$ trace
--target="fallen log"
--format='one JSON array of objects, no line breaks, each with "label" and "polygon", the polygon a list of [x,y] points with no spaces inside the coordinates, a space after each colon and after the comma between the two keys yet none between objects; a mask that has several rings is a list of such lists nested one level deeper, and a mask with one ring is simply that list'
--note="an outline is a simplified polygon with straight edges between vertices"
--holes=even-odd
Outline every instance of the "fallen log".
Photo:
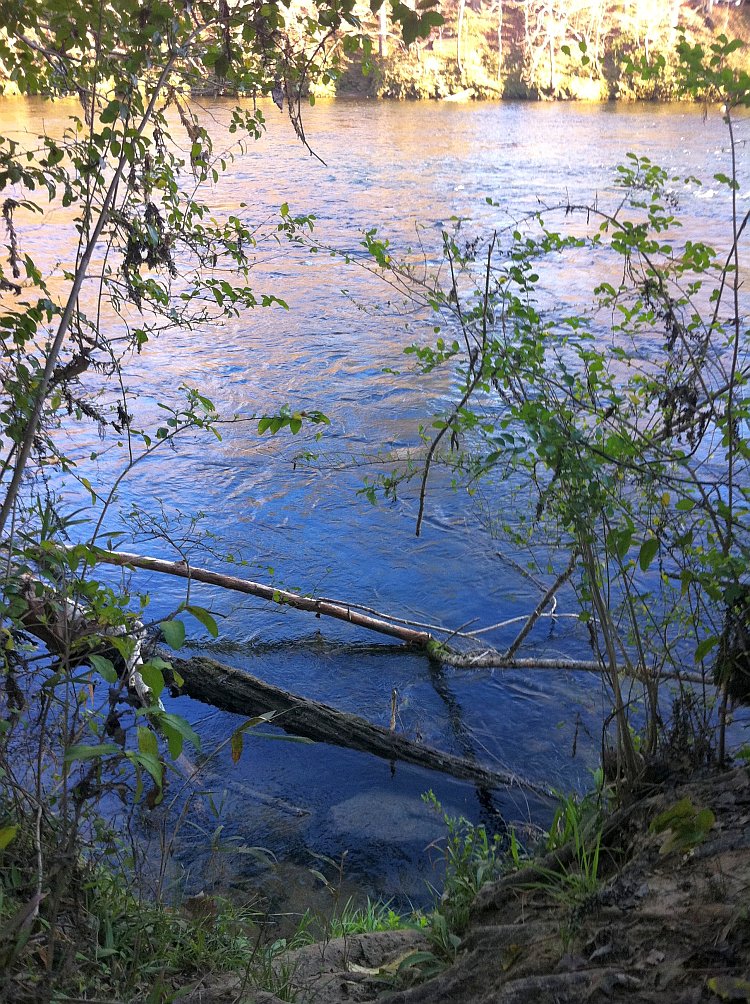
[{"label": "fallen log", "polygon": [[433,770],[489,788],[522,787],[542,796],[554,797],[551,790],[507,772],[490,769],[472,761],[419,744],[400,734],[374,724],[359,716],[337,710],[327,705],[291,693],[266,683],[243,671],[201,656],[178,660],[170,653],[170,661],[183,680],[180,692],[222,710],[253,717],[270,711],[274,712],[273,725],[295,735],[328,744],[369,753],[387,760],[408,763]]},{"label": "fallen log", "polygon": [[118,552],[95,548],[92,553],[98,562],[164,573],[190,580],[233,590],[283,605],[344,621],[377,632],[395,637],[410,644],[415,644],[423,647],[434,640],[431,634],[388,622],[362,613],[355,607],[347,604],[305,596],[266,584],[190,566],[185,562],[176,562],[124,552]]},{"label": "fallen log", "polygon": [[[171,652],[163,652],[183,681],[180,691],[188,696],[224,710],[252,717],[272,712],[274,716],[271,724],[300,737],[373,754],[387,760],[410,763],[466,780],[490,789],[519,786],[543,796],[554,797],[550,789],[521,779],[511,773],[492,770],[470,760],[424,746],[367,720],[270,685],[245,672],[204,657],[177,660]],[[64,651],[74,639],[79,644],[88,637],[97,637],[98,646],[79,652],[81,662],[98,647],[107,645],[107,635],[90,620],[88,611],[71,600],[59,601],[52,590],[34,577],[25,574],[21,579],[22,594],[28,606],[23,622],[26,628],[55,650]],[[138,621],[135,652],[125,668],[125,680],[137,694],[142,706],[148,706],[152,700],[139,672],[145,633]],[[182,754],[179,759],[182,770],[190,780],[199,772]]]},{"label": "fallen log", "polygon": [[[86,606],[67,598],[60,599],[50,587],[31,574],[24,573],[16,579],[18,595],[27,606],[19,619],[24,629],[42,641],[51,651],[61,655],[73,656],[77,663],[86,662],[89,656],[100,654],[117,660],[117,654],[111,647],[109,640],[113,634],[123,636],[122,628],[114,631],[94,622]],[[133,628],[134,648],[131,657],[122,666],[122,683],[135,695],[141,708],[149,708],[153,702],[153,697],[140,672],[144,659],[146,647],[153,648],[153,643],[146,644],[146,632],[140,621],[134,621]],[[222,778],[221,785],[240,793],[242,797],[268,805],[284,813],[296,816],[306,816],[308,811],[283,799],[249,787],[243,783]],[[208,760],[196,766],[182,751],[175,762],[187,781],[197,783],[200,779],[205,787]],[[116,689],[109,694],[116,700]],[[159,699],[158,706],[164,707]]]},{"label": "fallen log", "polygon": [[[515,658],[515,652],[558,589],[572,572],[572,562],[548,591],[528,620],[523,630],[506,653],[490,648],[472,651],[459,651],[435,637],[430,631],[416,630],[385,614],[364,613],[358,605],[336,600],[304,596],[266,584],[191,566],[183,561],[177,562],[96,547],[91,550],[97,562],[166,574],[235,591],[287,606],[344,621],[353,625],[396,638],[408,645],[422,650],[431,659],[457,668],[510,670],[519,669],[578,671],[600,674],[605,670],[600,660],[583,660],[564,657],[552,658]],[[700,674],[663,672],[659,678],[701,685],[706,682]],[[644,678],[636,666],[630,674],[636,679]],[[461,633],[444,628],[444,633],[452,637]],[[622,675],[628,675],[626,666],[617,668]]]}]

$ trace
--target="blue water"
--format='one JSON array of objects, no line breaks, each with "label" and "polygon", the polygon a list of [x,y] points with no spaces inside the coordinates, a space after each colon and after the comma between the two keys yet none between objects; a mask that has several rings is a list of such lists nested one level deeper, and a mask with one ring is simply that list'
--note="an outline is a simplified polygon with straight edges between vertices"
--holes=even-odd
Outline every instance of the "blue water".
[{"label": "blue water", "polygon": [[[416,538],[417,485],[406,486],[396,501],[372,506],[358,492],[377,452],[388,459],[420,446],[418,427],[452,398],[448,372],[417,376],[402,353],[405,343],[431,334],[421,315],[405,316],[400,297],[370,274],[339,259],[269,246],[259,252],[254,278],[258,290],[284,297],[291,309],[258,309],[224,325],[162,336],[126,365],[125,384],[140,393],[139,414],[154,414],[157,401],[178,401],[180,383],[199,387],[228,419],[237,414],[248,421],[223,427],[221,443],[209,436],[189,437],[140,465],[125,478],[105,524],[110,530],[124,524],[130,510],[178,521],[199,510],[209,552],[192,547],[191,562],[310,593],[345,599],[415,620],[474,629],[531,612],[541,593],[504,555],[523,565],[529,557],[492,538],[484,507],[512,522],[517,518],[511,484],[495,484],[474,497],[453,489],[440,471],[431,478],[423,534]],[[399,253],[438,259],[441,228],[454,216],[472,217],[462,232],[503,225],[544,203],[614,199],[612,172],[628,151],[647,153],[671,172],[709,178],[707,188],[677,186],[686,216],[706,240],[721,242],[727,192],[709,179],[727,164],[722,121],[693,107],[492,104],[410,105],[344,101],[318,104],[306,114],[307,137],[324,164],[308,155],[271,105],[267,136],[235,159],[208,199],[217,213],[236,212],[260,224],[286,200],[294,213],[315,213],[318,238],[348,253],[360,253],[358,228],[376,226]],[[214,793],[215,814],[203,798],[202,821],[182,825],[175,853],[187,887],[251,885],[270,873],[257,856],[237,847],[260,846],[298,867],[297,884],[322,854],[345,863],[346,877],[371,895],[423,903],[432,870],[430,844],[442,832],[418,798],[432,787],[450,812],[501,827],[504,822],[545,823],[550,807],[519,787],[489,796],[466,783],[337,748],[253,739],[249,732],[242,760],[232,765],[225,739],[242,720],[184,698],[169,703],[196,724],[207,753],[221,746],[201,784]],[[392,688],[399,692],[399,728],[425,742],[563,789],[586,788],[600,751],[600,726],[609,701],[597,677],[559,672],[478,673],[436,668],[397,645],[346,625],[196,585],[192,600],[210,608],[221,625],[218,643],[189,620],[190,641],[201,650],[278,685],[388,725]],[[320,443],[307,434],[257,438],[254,417],[285,405],[323,410],[332,421]],[[539,622],[524,648],[525,654],[590,656],[587,632],[572,619]],[[544,273],[546,289],[561,303],[586,306],[598,276],[582,262]],[[105,484],[121,469],[124,451],[113,448],[92,464],[87,455],[109,445],[75,428],[67,444],[90,480]],[[61,210],[42,226],[28,222],[25,247],[50,264],[65,253],[69,225]],[[185,598],[181,581],[135,572],[132,588],[151,593],[150,617],[162,618]],[[195,110],[212,118],[215,147],[228,143],[229,103],[207,100]],[[168,542],[143,533],[129,547],[155,556],[176,557]],[[39,109],[15,102],[8,131],[30,128]],[[519,630],[516,625],[484,636],[499,648]],[[73,506],[81,488],[69,477],[63,489]],[[316,463],[294,463],[302,449],[320,453]],[[559,611],[573,611],[572,596],[562,590]],[[186,793],[175,784],[176,813]],[[550,556],[561,567],[568,556]]]}]

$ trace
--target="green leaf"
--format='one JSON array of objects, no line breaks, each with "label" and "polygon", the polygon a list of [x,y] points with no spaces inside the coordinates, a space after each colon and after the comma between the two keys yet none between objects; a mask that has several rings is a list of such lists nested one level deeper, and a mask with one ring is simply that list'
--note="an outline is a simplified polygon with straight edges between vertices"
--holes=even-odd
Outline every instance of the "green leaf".
[{"label": "green leaf", "polygon": [[89,656],[89,661],[91,665],[102,677],[107,683],[116,684],[118,680],[118,676],[113,664],[108,658],[96,654]]},{"label": "green leaf", "polygon": [[242,754],[244,746],[244,732],[261,724],[266,724],[272,721],[276,713],[273,711],[269,711],[248,720],[241,724],[233,733],[231,737],[231,752],[232,762],[236,764],[239,760]]},{"label": "green leaf", "polygon": [[97,496],[95,491],[90,482],[86,477],[81,477],[81,482],[88,491],[90,492],[92,504],[96,504],[97,500]]},{"label": "green leaf", "polygon": [[115,122],[119,116],[121,107],[120,101],[116,100],[112,100],[100,114],[100,121],[104,124]]},{"label": "green leaf", "polygon": [[185,627],[183,622],[175,619],[161,622],[159,626],[165,641],[172,648],[176,650],[180,649],[184,643],[185,639]]},{"label": "green leaf", "polygon": [[724,1001],[745,1002],[750,1002],[750,982],[730,976],[725,975],[721,975],[708,979],[707,986],[709,990]]},{"label": "green leaf", "polygon": [[203,607],[193,605],[189,605],[184,608],[203,625],[208,631],[211,636],[215,638],[218,634],[218,627],[212,615]]},{"label": "green leaf", "polygon": [[139,670],[145,684],[156,698],[160,696],[165,686],[164,678],[161,669],[150,660],[142,665]]},{"label": "green leaf", "polygon": [[15,837],[18,829],[17,825],[13,824],[0,828],[0,851],[6,849]]},{"label": "green leaf", "polygon": [[644,573],[648,569],[659,549],[659,541],[655,538],[650,538],[642,544],[639,554],[639,566]]},{"label": "green leaf", "polygon": [[158,741],[152,729],[142,726],[137,729],[139,752],[148,754],[158,756]]},{"label": "green leaf", "polygon": [[238,763],[243,752],[244,742],[243,732],[240,730],[236,730],[231,737],[231,759],[234,764]]},{"label": "green leaf", "polygon": [[695,808],[690,799],[686,797],[675,803],[663,812],[656,816],[652,821],[649,828],[653,833],[660,833],[671,828],[677,823],[693,816],[695,812]]},{"label": "green leaf", "polygon": [[708,653],[718,644],[719,640],[718,636],[713,635],[706,638],[698,644],[695,650],[694,658],[696,663],[701,662]]},{"label": "green leaf", "polygon": [[144,768],[152,778],[160,790],[162,786],[163,776],[163,768],[158,756],[152,753],[139,751],[126,753],[126,756],[133,764]]},{"label": "green leaf", "polygon": [[113,753],[117,753],[121,752],[121,747],[113,743],[103,743],[98,745],[94,745],[76,744],[70,747],[65,754],[64,760],[69,763],[75,761],[83,761],[107,756]]},{"label": "green leaf", "polygon": [[[158,723],[165,731],[165,735],[170,730],[189,742],[198,752],[201,748],[201,741],[199,736],[185,718],[177,714],[166,712],[161,712],[158,717]],[[170,753],[175,760],[179,753],[174,755],[170,746]],[[169,736],[167,738],[169,744]]]}]

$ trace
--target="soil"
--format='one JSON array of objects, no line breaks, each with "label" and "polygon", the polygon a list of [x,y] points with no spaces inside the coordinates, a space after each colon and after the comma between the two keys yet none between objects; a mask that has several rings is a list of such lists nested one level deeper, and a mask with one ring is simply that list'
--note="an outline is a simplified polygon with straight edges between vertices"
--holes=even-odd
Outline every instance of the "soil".
[{"label": "soil", "polygon": [[[623,1001],[686,1004],[724,1000],[750,1002],[750,772],[744,767],[680,781],[670,781],[610,817],[603,828],[599,888],[585,898],[571,896],[571,883],[554,879],[551,874],[576,875],[576,849],[570,846],[482,889],[454,963],[430,980],[398,989],[394,982],[404,957],[432,949],[423,932],[409,931],[364,935],[313,946],[289,954],[285,964],[295,966],[296,1000],[313,1004],[341,1004],[376,1000],[386,1004],[558,1004]],[[237,984],[228,983],[191,999],[191,1004],[237,1001]],[[250,992],[241,999],[259,1004],[278,1004],[278,997]]]}]

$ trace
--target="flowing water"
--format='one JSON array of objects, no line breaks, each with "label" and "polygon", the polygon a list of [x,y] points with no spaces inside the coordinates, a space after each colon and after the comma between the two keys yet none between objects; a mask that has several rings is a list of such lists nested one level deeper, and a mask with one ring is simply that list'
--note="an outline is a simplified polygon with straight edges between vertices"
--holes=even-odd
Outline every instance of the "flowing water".
[{"label": "flowing water", "polygon": [[[332,257],[282,249],[261,253],[253,281],[259,290],[285,298],[291,310],[258,309],[215,329],[165,334],[128,365],[126,381],[146,402],[176,401],[180,382],[200,387],[226,416],[271,413],[282,405],[323,410],[332,422],[320,444],[287,436],[257,439],[254,422],[225,427],[222,441],[189,439],[136,468],[123,483],[113,513],[127,514],[134,506],[156,517],[202,512],[214,554],[193,552],[193,563],[272,581],[282,587],[354,601],[405,617],[444,625],[481,627],[531,612],[540,592],[507,558],[526,560],[490,536],[477,499],[455,491],[436,473],[429,494],[423,535],[415,538],[416,490],[407,486],[397,501],[373,506],[357,493],[369,468],[358,464],[376,449],[394,457],[419,444],[418,425],[451,399],[450,376],[411,374],[401,351],[411,337],[429,337],[430,328],[406,327],[398,297],[364,271]],[[629,151],[647,154],[671,173],[708,178],[707,186],[679,188],[684,213],[703,239],[721,242],[728,197],[712,176],[727,169],[726,136],[720,118],[693,107],[537,104],[386,104],[340,101],[319,104],[305,115],[312,158],[271,105],[267,135],[236,158],[208,198],[215,211],[262,222],[287,201],[293,213],[315,213],[320,239],[361,258],[359,228],[376,226],[399,253],[420,246],[435,260],[442,230],[454,216],[471,217],[466,236],[546,203],[613,198],[613,170]],[[429,845],[442,831],[418,797],[431,787],[450,812],[498,824],[498,819],[544,821],[550,808],[519,788],[491,794],[428,772],[329,747],[254,739],[249,732],[242,760],[235,766],[225,745],[210,763],[203,782],[215,801],[184,824],[175,845],[188,888],[267,883],[286,906],[308,895],[320,854],[344,862],[346,879],[375,896],[423,902],[433,873]],[[220,641],[211,642],[190,624],[201,650],[276,684],[388,725],[392,690],[398,689],[398,728],[428,743],[563,789],[587,786],[599,753],[599,727],[608,701],[597,678],[569,673],[440,671],[422,658],[342,624],[198,586],[192,597],[220,617]],[[60,209],[41,224],[28,219],[21,236],[24,249],[50,267],[71,250],[68,220]],[[571,619],[540,622],[527,643],[526,652],[588,657],[587,633]],[[45,125],[58,132],[70,106],[12,101],[0,105],[0,130],[8,136]],[[194,723],[210,753],[242,720],[182,698],[170,703]],[[549,287],[559,302],[585,305],[596,280],[589,269],[561,265]],[[184,598],[180,581],[136,573],[134,587],[151,591],[153,617],[163,616]],[[209,119],[216,148],[231,144],[228,103],[208,100],[195,109]],[[479,498],[494,511],[514,519],[511,486],[496,485]],[[93,479],[111,480],[123,458],[113,453],[81,468]],[[166,541],[144,537],[137,546],[145,553],[174,557]],[[284,868],[272,874],[252,849],[261,846],[284,860]],[[85,458],[93,444],[71,430],[69,448]],[[298,451],[315,448],[322,456],[316,465],[294,464]],[[516,625],[485,636],[499,647],[513,638]],[[221,559],[227,552],[250,563],[239,570]],[[572,610],[571,598],[562,593],[560,611]],[[72,502],[78,488],[69,478],[65,488]]]}]

